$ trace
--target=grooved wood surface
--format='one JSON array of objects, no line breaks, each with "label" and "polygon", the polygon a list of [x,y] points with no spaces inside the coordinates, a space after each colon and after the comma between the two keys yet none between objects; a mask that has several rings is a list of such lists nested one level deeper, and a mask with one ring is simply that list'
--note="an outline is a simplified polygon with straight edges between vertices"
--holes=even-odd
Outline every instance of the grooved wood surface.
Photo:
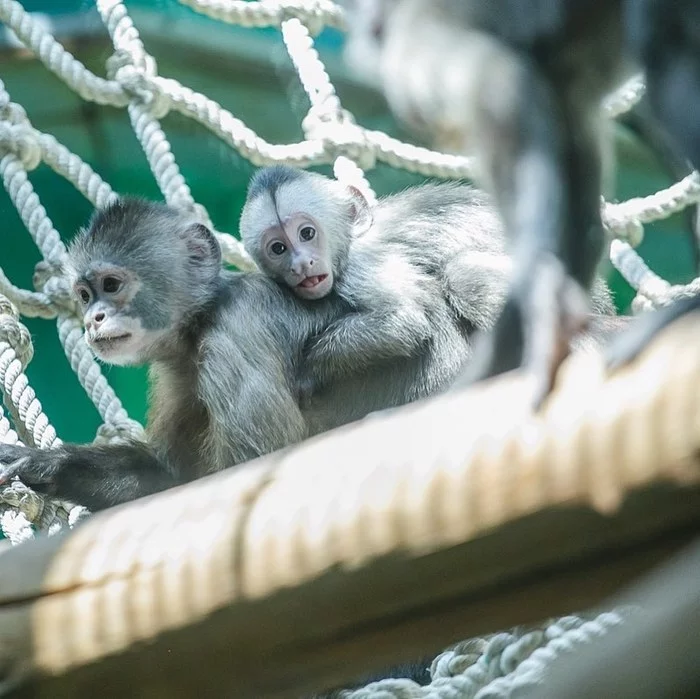
[{"label": "grooved wood surface", "polygon": [[344,681],[390,662],[435,652],[451,641],[595,604],[697,534],[700,522],[700,342],[700,318],[689,318],[673,326],[635,365],[606,379],[598,355],[580,355],[567,362],[554,395],[539,415],[529,413],[530,385],[525,377],[507,376],[466,392],[444,396],[356,423],[252,463],[95,516],[70,533],[29,543],[0,553],[0,682],[19,682],[20,696],[74,697],[83,695],[168,697],[219,696],[282,697]]}]

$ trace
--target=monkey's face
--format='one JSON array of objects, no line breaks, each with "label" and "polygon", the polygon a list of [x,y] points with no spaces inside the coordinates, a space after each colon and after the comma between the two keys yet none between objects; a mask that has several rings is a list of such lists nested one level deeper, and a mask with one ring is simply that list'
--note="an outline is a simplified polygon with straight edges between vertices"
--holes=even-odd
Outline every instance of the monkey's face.
[{"label": "monkey's face", "polygon": [[355,75],[383,93],[393,114],[416,135],[438,149],[449,152],[463,152],[466,109],[474,100],[468,89],[470,84],[464,75],[471,62],[470,54],[477,54],[470,36],[465,42],[463,29],[449,22],[444,15],[444,5],[458,6],[458,16],[471,3],[467,0],[344,0],[349,29],[344,52],[345,62]]},{"label": "monkey's face", "polygon": [[80,276],[74,284],[73,289],[82,309],[86,341],[97,357],[106,362],[117,365],[131,365],[144,363],[149,360],[153,349],[164,337],[167,325],[162,322],[154,322],[159,309],[150,304],[148,309],[143,302],[149,291],[135,272],[114,265],[100,264],[93,267]]},{"label": "monkey's face", "polygon": [[284,282],[300,297],[309,300],[316,300],[324,297],[332,290],[334,282],[332,263],[327,237],[318,222],[308,214],[301,212],[296,212],[264,230],[260,239],[260,256],[265,270],[272,276]]},{"label": "monkey's face", "polygon": [[381,55],[387,12],[397,0],[344,0],[340,3],[346,11],[348,30],[344,52],[344,58],[349,67],[361,78],[376,88],[380,87],[380,75]]},{"label": "monkey's face", "polygon": [[[399,7],[408,4],[415,4],[426,0],[341,0],[340,4],[345,8],[348,30],[344,52],[344,58],[347,64],[356,75],[374,87],[381,88],[383,80],[383,68],[385,47],[390,36],[394,16]],[[436,0],[428,0],[430,4]]]}]

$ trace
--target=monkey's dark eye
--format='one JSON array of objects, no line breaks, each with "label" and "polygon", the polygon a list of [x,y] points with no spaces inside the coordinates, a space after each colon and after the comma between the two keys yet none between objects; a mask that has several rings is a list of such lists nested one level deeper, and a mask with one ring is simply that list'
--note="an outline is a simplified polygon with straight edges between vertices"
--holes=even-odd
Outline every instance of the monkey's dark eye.
[{"label": "monkey's dark eye", "polygon": [[87,304],[90,302],[91,298],[90,292],[84,287],[80,287],[76,289],[76,292],[83,304]]},{"label": "monkey's dark eye", "polygon": [[116,293],[120,289],[122,284],[121,280],[113,276],[109,276],[104,278],[102,285],[103,291],[106,293]]},{"label": "monkey's dark eye", "polygon": [[313,239],[316,235],[316,231],[313,227],[309,226],[304,226],[300,231],[299,235],[302,240],[309,241]]},{"label": "monkey's dark eye", "polygon": [[272,243],[270,247],[271,252],[276,255],[281,255],[288,249],[282,242],[277,241]]}]

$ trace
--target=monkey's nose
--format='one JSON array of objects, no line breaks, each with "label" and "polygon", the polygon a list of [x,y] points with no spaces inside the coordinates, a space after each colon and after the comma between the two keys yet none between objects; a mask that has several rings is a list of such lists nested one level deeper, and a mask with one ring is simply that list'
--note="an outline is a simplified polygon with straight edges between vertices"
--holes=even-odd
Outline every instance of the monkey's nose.
[{"label": "monkey's nose", "polygon": [[86,330],[97,330],[106,318],[105,312],[99,312],[90,318],[86,320],[85,325]]}]

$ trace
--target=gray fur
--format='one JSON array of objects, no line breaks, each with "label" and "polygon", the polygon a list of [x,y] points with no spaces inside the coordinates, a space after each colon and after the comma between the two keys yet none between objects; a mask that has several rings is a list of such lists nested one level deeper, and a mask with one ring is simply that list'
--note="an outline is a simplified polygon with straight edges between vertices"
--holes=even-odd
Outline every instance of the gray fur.
[{"label": "gray fur", "polygon": [[[364,0],[347,1],[351,5],[374,5],[375,27],[368,27],[358,12],[352,19],[348,54],[357,68],[379,79],[394,113],[430,137],[437,147],[478,155],[485,185],[492,192],[514,246],[513,282],[494,329],[477,348],[478,358],[470,367],[470,380],[484,378],[525,365],[537,376],[537,405],[551,388],[556,371],[589,313],[588,299],[605,243],[600,207],[602,169],[600,101],[606,93],[625,78],[631,67],[625,58],[620,0],[522,0]],[[362,56],[357,41],[373,48],[372,57]]]},{"label": "gray fur", "polygon": [[282,165],[278,165],[259,169],[253,176],[250,181],[247,194],[248,199],[253,199],[264,193],[274,196],[277,190],[282,186],[297,179],[301,176],[302,172],[296,169]]},{"label": "gray fur", "polygon": [[[394,113],[441,148],[478,156],[485,183],[493,193],[515,246],[515,279],[493,331],[484,340],[466,378],[468,383],[527,364],[538,380],[535,406],[546,396],[573,337],[585,321],[589,291],[605,244],[600,208],[607,133],[600,109],[601,99],[634,72],[644,71],[650,110],[696,169],[700,166],[700,62],[700,0],[342,0],[348,11],[347,62],[383,90]],[[690,312],[697,305],[690,302],[668,313],[660,313],[611,353],[611,364],[621,364],[633,358],[652,337],[683,312]]]},{"label": "gray fur", "polygon": [[[492,327],[506,298],[510,277],[510,261],[500,220],[486,193],[467,185],[455,183],[424,184],[380,200],[372,211],[373,225],[358,237],[344,213],[349,199],[337,182],[324,177],[328,201],[335,205],[338,216],[321,222],[319,233],[331,238],[330,250],[348,250],[347,258],[336,254],[331,263],[338,271],[331,296],[344,300],[352,311],[342,315],[309,344],[300,370],[301,384],[310,398],[301,403],[314,432],[329,419],[324,407],[318,407],[320,398],[339,397],[338,424],[360,417],[350,396],[360,383],[361,391],[381,395],[382,401],[373,403],[373,409],[395,406],[445,390],[466,365],[472,353],[472,337],[476,330]],[[244,245],[263,270],[278,278],[260,247],[260,227],[251,209],[243,211],[241,230]],[[612,324],[618,323],[608,288],[600,278],[595,283],[594,311],[610,315]],[[295,207],[303,210],[301,176],[309,191],[319,186],[320,175],[299,172],[293,180]],[[269,220],[273,213],[257,209],[255,216]],[[271,180],[262,169],[257,181]],[[278,218],[290,212],[275,210]],[[337,245],[337,237],[343,238],[343,245]],[[258,189],[256,198],[264,196]]]},{"label": "gray fur", "polygon": [[[96,214],[88,230],[80,233],[70,248],[76,285],[92,283],[92,296],[84,304],[85,317],[94,319],[98,307],[117,338],[121,328],[130,332],[120,356],[122,363],[149,363],[152,386],[146,445],[94,446],[65,445],[50,451],[0,445],[0,484],[16,474],[28,485],[95,510],[130,500],[266,454],[375,411],[404,404],[447,388],[470,354],[469,328],[483,321],[478,312],[471,319],[460,313],[445,273],[455,250],[500,251],[493,210],[483,204],[481,193],[448,185],[424,189],[414,198],[410,191],[382,203],[374,213],[376,226],[352,242],[354,253],[341,277],[340,292],[312,302],[299,299],[287,288],[260,273],[237,273],[221,270],[217,240],[204,226],[164,205],[125,199]],[[123,291],[114,295],[100,289],[100,271],[106,263],[126,280]],[[301,383],[310,372],[323,378],[323,385],[312,386],[300,402]],[[442,241],[443,258],[435,251],[417,252],[431,240]],[[503,290],[503,280],[488,273],[482,282]],[[406,228],[404,212],[415,207],[414,224]],[[458,226],[468,223],[466,242],[459,243]],[[100,349],[109,362],[110,343]],[[393,277],[398,265],[406,272]],[[474,276],[484,273],[477,265]]]},{"label": "gray fur", "polygon": [[[138,310],[142,327],[151,327],[138,335],[141,344],[123,363],[149,363],[152,386],[147,432],[148,448],[137,444],[117,447],[68,445],[49,451],[10,446],[0,446],[0,483],[15,475],[40,490],[99,510],[245,461],[300,441],[310,433],[298,404],[295,379],[305,342],[346,309],[338,298],[308,305],[261,273],[235,273],[221,269],[219,244],[210,232],[191,218],[161,204],[125,199],[96,214],[89,228],[78,235],[70,249],[73,274],[80,285],[108,264],[136,274],[127,302],[116,303],[93,284],[95,294],[85,306],[86,317],[98,303],[113,324],[129,326]],[[333,395],[318,401],[319,410],[334,416],[336,404]],[[355,410],[362,415],[382,400],[380,396]],[[357,392],[352,399],[361,404],[365,396]]]}]

